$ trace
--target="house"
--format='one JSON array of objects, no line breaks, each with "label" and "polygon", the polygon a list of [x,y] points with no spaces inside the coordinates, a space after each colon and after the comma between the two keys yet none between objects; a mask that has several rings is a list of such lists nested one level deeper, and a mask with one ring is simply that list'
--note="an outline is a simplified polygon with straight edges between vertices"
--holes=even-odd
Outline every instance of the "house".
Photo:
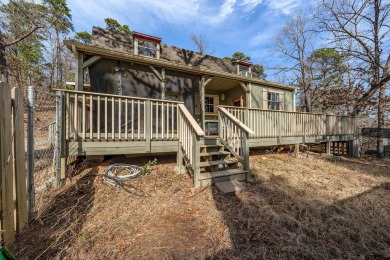
[{"label": "house", "polygon": [[[63,140],[63,158],[70,156],[120,154],[177,153],[179,171],[184,165],[193,177],[195,186],[212,184],[217,181],[235,178],[246,179],[249,169],[249,148],[265,146],[318,142],[329,142],[352,141],[354,132],[354,119],[350,117],[340,117],[295,112],[295,87],[259,79],[251,63],[239,60],[231,61],[210,56],[164,44],[160,38],[136,32],[126,35],[94,27],[92,45],[87,45],[71,41],[65,41],[65,45],[72,50],[77,60],[76,65],[75,90],[62,90],[64,97],[63,123],[65,128]],[[90,84],[84,90],[86,69],[88,73]]]}]

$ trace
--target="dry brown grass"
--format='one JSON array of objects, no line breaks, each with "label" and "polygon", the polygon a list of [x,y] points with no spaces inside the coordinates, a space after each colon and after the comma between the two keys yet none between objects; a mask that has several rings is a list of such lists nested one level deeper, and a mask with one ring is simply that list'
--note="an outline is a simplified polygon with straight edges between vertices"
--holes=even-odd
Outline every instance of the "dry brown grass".
[{"label": "dry brown grass", "polygon": [[[362,259],[381,259],[390,256],[390,164],[389,160],[375,161],[348,159],[336,162],[313,158],[294,158],[287,154],[273,155],[251,155],[252,177],[245,190],[237,194],[224,195],[213,188],[192,190],[190,177],[173,174],[174,160],[163,156],[151,173],[128,182],[125,190],[103,184],[100,178],[89,174],[100,173],[111,163],[115,161],[134,163],[134,159],[119,158],[98,165],[85,162],[80,165],[69,183],[60,190],[47,193],[42,207],[38,210],[36,219],[12,247],[14,253],[22,259],[46,258],[57,259],[178,259],[186,258],[245,259],[273,258],[286,259],[333,259],[337,258]],[[140,166],[151,158],[136,161]]]}]

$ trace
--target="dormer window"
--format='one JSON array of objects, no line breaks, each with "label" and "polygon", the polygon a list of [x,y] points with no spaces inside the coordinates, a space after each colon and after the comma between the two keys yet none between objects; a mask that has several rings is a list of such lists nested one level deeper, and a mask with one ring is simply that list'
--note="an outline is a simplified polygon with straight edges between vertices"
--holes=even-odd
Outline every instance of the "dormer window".
[{"label": "dormer window", "polygon": [[135,32],[133,32],[134,40],[134,54],[139,55],[147,56],[157,58],[161,57],[160,56],[160,46],[161,38],[159,38],[139,33]]},{"label": "dormer window", "polygon": [[252,63],[239,60],[235,60],[234,59],[233,64],[235,64],[237,69],[237,74],[243,76],[248,77],[252,77],[251,71]]},{"label": "dormer window", "polygon": [[248,76],[250,72],[250,67],[249,67],[245,65],[238,64],[238,71],[239,75],[248,77]]}]

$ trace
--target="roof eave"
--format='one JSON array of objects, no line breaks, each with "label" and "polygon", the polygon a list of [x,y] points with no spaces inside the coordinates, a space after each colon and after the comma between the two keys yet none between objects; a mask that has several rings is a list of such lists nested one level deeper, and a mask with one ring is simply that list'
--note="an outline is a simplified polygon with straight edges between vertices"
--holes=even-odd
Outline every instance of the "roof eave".
[{"label": "roof eave", "polygon": [[188,72],[200,75],[206,75],[241,81],[255,83],[270,87],[274,87],[279,88],[290,90],[294,90],[298,89],[297,87],[273,82],[265,81],[260,79],[254,78],[249,78],[244,76],[213,70],[199,66],[185,65],[145,56],[135,55],[135,54],[117,51],[95,46],[84,44],[77,42],[69,40],[65,40],[64,43],[68,48],[72,50],[74,48],[79,52],[91,55],[96,55],[101,56],[107,58],[114,58],[118,60],[128,61],[133,62],[137,62],[142,64],[159,66],[185,72]]}]

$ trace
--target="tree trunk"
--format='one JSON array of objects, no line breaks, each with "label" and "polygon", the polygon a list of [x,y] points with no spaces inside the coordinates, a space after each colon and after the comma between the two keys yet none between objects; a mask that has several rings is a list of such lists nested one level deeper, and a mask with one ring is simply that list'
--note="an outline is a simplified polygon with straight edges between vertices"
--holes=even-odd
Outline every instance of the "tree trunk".
[{"label": "tree trunk", "polygon": [[8,82],[8,74],[6,58],[6,53],[4,44],[0,35],[0,81],[7,82]]},{"label": "tree trunk", "polygon": [[[386,84],[384,84],[380,86],[380,87],[378,103],[378,118],[377,116],[378,124],[378,129],[383,129],[384,127],[385,111],[384,107],[385,103],[385,90]],[[379,158],[383,158],[384,154],[383,141],[383,136],[379,136],[377,139],[377,155]],[[381,133],[381,131],[378,132]]]}]

